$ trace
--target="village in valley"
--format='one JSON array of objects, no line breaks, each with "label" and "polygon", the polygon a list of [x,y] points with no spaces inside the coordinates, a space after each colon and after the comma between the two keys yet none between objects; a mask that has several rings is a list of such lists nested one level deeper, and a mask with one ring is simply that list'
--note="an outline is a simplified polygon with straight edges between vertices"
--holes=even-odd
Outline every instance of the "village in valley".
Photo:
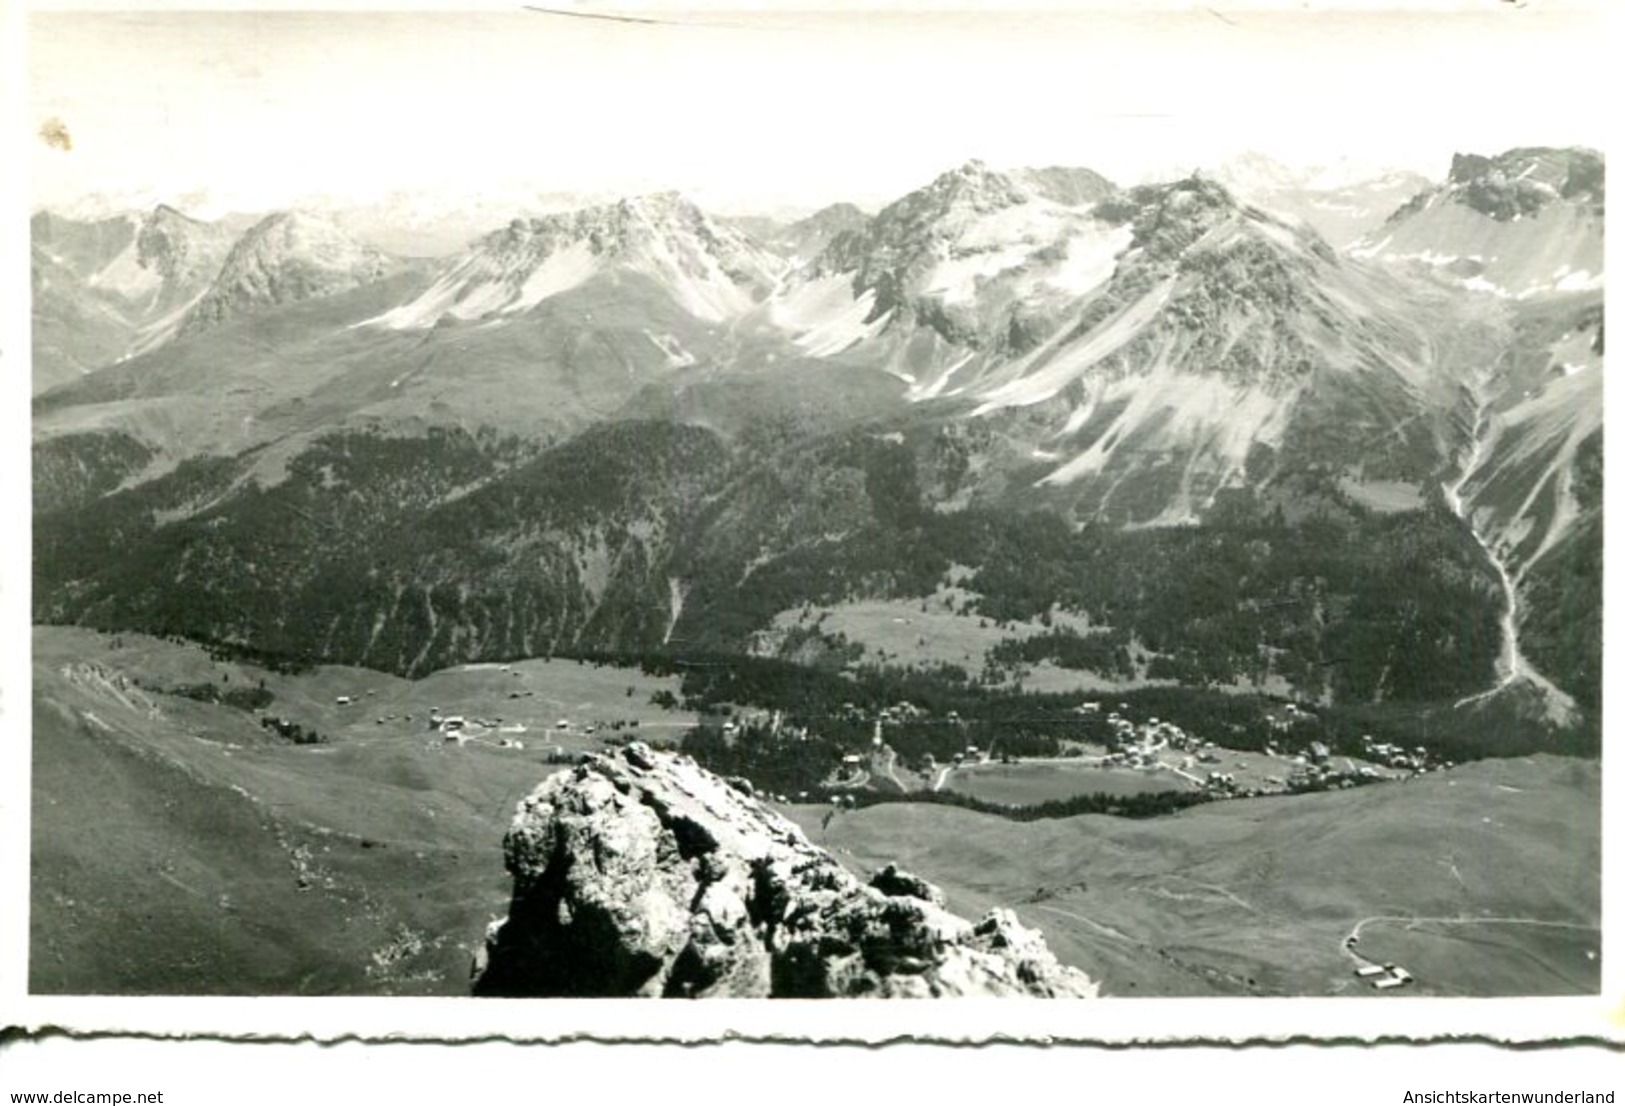
[{"label": "village in valley", "polygon": [[[1135,719],[1129,703],[1088,699],[1071,708],[1083,736],[1058,739],[1053,756],[1027,755],[1002,747],[998,735],[978,745],[970,722],[951,709],[940,717],[905,699],[869,713],[847,701],[837,715],[844,731],[867,726],[867,742],[844,742],[816,786],[764,795],[778,803],[845,802],[923,792],[952,792],[1012,807],[1088,794],[1134,794],[1153,791],[1183,792],[1207,799],[1241,799],[1339,789],[1408,779],[1454,766],[1433,758],[1425,746],[1407,747],[1362,736],[1359,756],[1334,754],[1323,740],[1295,741],[1294,730],[1315,718],[1312,709],[1288,702],[1263,718],[1270,734],[1256,751],[1225,747],[1158,715]],[[637,711],[595,707],[574,716],[553,716],[535,709],[559,701],[522,684],[506,692],[507,714],[494,714],[489,693],[416,711],[388,710],[373,717],[373,725],[392,733],[430,733],[448,746],[542,751],[549,763],[572,764],[585,753],[615,748],[637,739],[667,750],[683,749],[685,737],[705,729],[726,745],[736,744],[747,731],[781,746],[817,741],[819,725],[789,723],[783,710],[728,704],[701,711],[686,720],[674,719],[666,710],[677,702],[657,693]],[[906,757],[894,745],[914,727],[962,733],[960,745],[944,756],[929,751]],[[457,671],[525,679],[526,665],[466,665]],[[365,710],[372,692],[335,695],[334,708],[352,713]],[[663,717],[647,718],[651,705]]]},{"label": "village in valley", "polygon": [[[905,699],[870,711],[846,701],[830,720],[841,733],[867,732],[868,740],[835,739],[838,752],[813,786],[765,794],[778,803],[841,801],[945,790],[1012,807],[1095,793],[1183,792],[1217,800],[1324,791],[1408,779],[1454,766],[1420,746],[1408,747],[1362,735],[1358,755],[1336,754],[1322,741],[1297,736],[1316,716],[1311,708],[1287,701],[1262,717],[1266,732],[1252,750],[1225,746],[1162,716],[1135,717],[1130,703],[1087,698],[1070,707],[1072,725],[1053,743],[1054,755],[1033,755],[994,736],[977,741],[987,729],[951,710],[938,715]],[[425,704],[420,693],[404,703],[386,689],[362,688],[335,693],[325,726],[371,736],[423,735],[448,747],[478,746],[541,754],[552,764],[574,763],[580,756],[641,740],[658,749],[683,750],[686,738],[703,731],[730,747],[749,734],[773,746],[801,746],[821,739],[817,720],[790,721],[784,710],[737,704],[681,704],[669,689],[628,686],[619,704],[595,694],[591,700],[571,699],[547,691],[548,677],[576,670],[594,686],[622,678],[615,670],[562,661],[469,664],[429,678],[465,692]],[[321,735],[316,728],[265,711],[260,724],[297,742]],[[934,751],[899,751],[912,731],[930,729]]]},{"label": "village in valley", "polygon": [[[1031,779],[1045,799],[1054,788],[1038,781],[1060,777],[1059,789],[1073,793],[1135,791],[1158,787],[1199,792],[1218,800],[1347,788],[1375,782],[1402,780],[1452,765],[1431,760],[1426,747],[1405,747],[1364,736],[1361,757],[1334,755],[1323,741],[1310,741],[1302,752],[1287,744],[1295,722],[1313,717],[1309,711],[1290,703],[1268,719],[1272,731],[1283,736],[1280,747],[1270,742],[1254,753],[1219,746],[1169,720],[1152,716],[1136,722],[1126,702],[1109,709],[1101,701],[1087,700],[1073,708],[1081,718],[1102,723],[1095,740],[1064,740],[1055,757],[1025,757],[1000,749],[997,737],[984,748],[968,741],[941,764],[928,752],[915,767],[905,766],[886,740],[886,734],[924,720],[921,709],[906,701],[881,710],[873,721],[873,739],[866,749],[846,751],[826,783],[831,790],[850,791],[888,781],[904,791],[958,789],[975,795],[979,779]],[[736,732],[737,724],[723,723],[724,734]]]},{"label": "village in valley", "polygon": [[[781,685],[773,662],[660,670],[574,657],[456,665],[413,680],[357,667],[321,666],[290,673],[144,635],[52,628],[39,631],[40,675],[103,741],[115,733],[145,755],[182,756],[202,774],[266,796],[267,810],[300,811],[324,826],[312,802],[350,779],[357,789],[339,828],[286,843],[301,890],[346,886],[337,840],[354,838],[368,863],[456,863],[474,839],[493,840],[537,780],[632,742],[687,755],[793,821],[842,860],[861,867],[882,828],[917,826],[921,848],[938,849],[956,818],[987,826],[1058,826],[1084,815],[1097,836],[1124,819],[1149,832],[1177,832],[1181,811],[1230,824],[1226,807],[1252,825],[1251,799],[1263,818],[1309,816],[1309,791],[1353,811],[1449,793],[1465,801],[1482,792],[1499,826],[1509,807],[1526,801],[1524,774],[1547,770],[1533,765],[1484,779],[1480,764],[1455,765],[1447,750],[1363,735],[1336,708],[1289,701],[1175,697],[1161,690],[1000,700],[972,690],[953,694],[905,682],[891,692],[863,672],[817,677],[800,670]],[[1449,894],[1397,912],[1385,896],[1338,894],[1300,953],[1361,994],[1448,990],[1464,968],[1439,965],[1436,950],[1476,939],[1556,942],[1566,956],[1587,934],[1509,902],[1463,910]],[[1016,898],[1056,931],[1100,910],[1047,871],[1063,858],[1037,852]],[[1115,855],[1081,862],[1101,889],[1126,879],[1110,900],[1151,926],[1162,895],[1192,895],[1179,871],[1109,875]],[[1226,871],[1202,880],[1236,910],[1253,876]],[[1468,856],[1446,866],[1440,888],[1479,886]],[[420,986],[396,971],[390,986]],[[384,841],[414,842],[400,853]]]},{"label": "village in valley", "polygon": [[[824,822],[842,810],[923,792],[963,796],[1013,809],[1083,795],[1127,795],[1162,791],[1188,794],[1193,802],[1258,798],[1399,782],[1454,767],[1453,762],[1434,760],[1424,746],[1405,747],[1362,735],[1360,756],[1335,755],[1322,740],[1300,741],[1293,731],[1315,720],[1313,709],[1287,701],[1263,717],[1269,733],[1258,751],[1224,747],[1162,716],[1135,718],[1130,703],[1086,698],[1070,709],[1087,738],[1062,740],[1057,756],[1024,756],[1002,749],[996,736],[984,747],[971,740],[968,721],[952,710],[939,717],[905,699],[867,713],[851,702],[841,704],[841,722],[867,724],[871,737],[860,746],[844,745],[818,786],[789,792],[762,791],[759,798],[785,808],[827,806]],[[480,747],[529,754],[554,767],[576,763],[585,755],[640,741],[668,750],[682,750],[684,736],[708,729],[725,743],[738,742],[748,730],[783,745],[804,745],[817,739],[816,726],[787,723],[784,711],[731,705],[682,720],[669,715],[676,697],[659,691],[613,710],[605,700],[581,704],[576,717],[537,713],[560,702],[532,677],[582,669],[578,662],[523,663],[462,665],[457,674],[475,677],[474,693],[413,710],[381,704],[375,688],[333,695],[333,709],[352,726],[367,727],[360,715],[371,706],[382,710],[371,718],[373,731],[399,735],[419,734],[446,750]],[[1405,967],[1361,956],[1359,926],[1340,945],[1357,981],[1379,992],[1407,987],[1416,979]],[[913,727],[944,724],[965,734],[963,747],[941,758],[931,752],[905,759],[889,741]],[[266,714],[261,724],[286,733],[288,721]],[[491,679],[520,681],[491,687]],[[492,708],[509,703],[501,715]]]}]

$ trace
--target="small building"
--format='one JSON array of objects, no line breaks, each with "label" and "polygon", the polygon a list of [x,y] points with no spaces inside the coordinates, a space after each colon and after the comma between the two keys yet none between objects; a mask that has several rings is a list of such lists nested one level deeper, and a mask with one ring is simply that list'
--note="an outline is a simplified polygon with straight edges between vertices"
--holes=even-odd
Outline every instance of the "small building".
[{"label": "small building", "polygon": [[343,706],[351,705],[352,700],[351,696],[345,695],[340,695],[335,698],[336,705]]}]

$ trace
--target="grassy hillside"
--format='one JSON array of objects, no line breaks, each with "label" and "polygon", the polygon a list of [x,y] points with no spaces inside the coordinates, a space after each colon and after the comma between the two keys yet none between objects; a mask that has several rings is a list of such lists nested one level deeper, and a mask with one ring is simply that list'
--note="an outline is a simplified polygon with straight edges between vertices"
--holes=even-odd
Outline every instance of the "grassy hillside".
[{"label": "grassy hillside", "polygon": [[[1440,996],[1593,993],[1600,985],[1600,771],[1595,763],[1540,757],[1478,763],[1405,783],[1316,795],[1217,803],[1145,822],[1097,816],[1019,823],[965,810],[930,805],[888,804],[824,818],[822,808],[797,812],[812,837],[860,872],[891,860],[945,887],[952,909],[972,913],[1003,903],[1042,931],[1057,954],[1102,980],[1107,994],[1370,995],[1341,944],[1357,923],[1374,916],[1394,918],[1361,934],[1365,955],[1402,963],[1418,977],[1414,993]],[[1411,924],[1410,918],[1455,919]]]},{"label": "grassy hillside", "polygon": [[[558,661],[444,672],[415,683],[359,669],[323,669],[295,677],[211,659],[200,649],[133,635],[113,638],[82,631],[41,630],[35,640],[31,990],[46,993],[317,994],[465,994],[468,965],[488,920],[504,912],[511,887],[502,866],[501,841],[516,802],[557,766],[547,760],[552,750],[597,747],[580,729],[585,722],[639,719],[641,733],[658,739],[692,718],[649,705],[651,694],[676,685],[635,672]],[[260,685],[274,696],[266,710],[320,733],[322,743],[297,746],[274,737],[250,713],[156,689]],[[462,746],[428,730],[430,707],[501,723]],[[575,720],[572,732],[547,731],[561,716]]]}]

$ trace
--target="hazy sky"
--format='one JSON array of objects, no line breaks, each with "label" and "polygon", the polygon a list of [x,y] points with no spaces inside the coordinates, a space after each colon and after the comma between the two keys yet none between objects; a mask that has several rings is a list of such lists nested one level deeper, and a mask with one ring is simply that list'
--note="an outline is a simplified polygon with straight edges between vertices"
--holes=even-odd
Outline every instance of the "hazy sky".
[{"label": "hazy sky", "polygon": [[90,192],[178,198],[202,190],[221,205],[264,210],[318,192],[365,199],[399,189],[486,198],[533,191],[606,193],[678,188],[724,211],[888,199],[973,156],[999,166],[1072,163],[1130,181],[1257,148],[1288,161],[1355,159],[1443,173],[1454,149],[1490,152],[1515,144],[1604,144],[1605,84],[1611,64],[1599,14],[1497,4],[1473,14],[1371,15],[1209,13],[1052,15],[686,15],[689,25],[649,25],[513,11],[466,15],[334,13],[35,14],[29,27],[30,125],[60,118],[74,142],[71,151],[33,142],[33,200],[58,205]]}]

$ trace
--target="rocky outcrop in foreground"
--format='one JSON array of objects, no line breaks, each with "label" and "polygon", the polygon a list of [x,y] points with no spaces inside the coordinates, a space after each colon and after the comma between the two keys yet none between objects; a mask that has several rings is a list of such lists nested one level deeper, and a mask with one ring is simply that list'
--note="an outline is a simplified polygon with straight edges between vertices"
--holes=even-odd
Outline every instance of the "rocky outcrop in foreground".
[{"label": "rocky outcrop in foreground", "polygon": [[1094,997],[1097,986],[1084,974],[1057,962],[1037,932],[1024,928],[1008,910],[994,910],[974,924],[946,911],[938,889],[889,865],[865,884],[805,838],[799,829],[752,798],[748,782],[721,780],[684,756],[661,754],[635,743],[614,755],[596,756],[543,782],[521,805],[504,847],[515,886],[508,919],[493,924],[475,967],[475,994],[491,996],[908,997],[975,995]]}]

